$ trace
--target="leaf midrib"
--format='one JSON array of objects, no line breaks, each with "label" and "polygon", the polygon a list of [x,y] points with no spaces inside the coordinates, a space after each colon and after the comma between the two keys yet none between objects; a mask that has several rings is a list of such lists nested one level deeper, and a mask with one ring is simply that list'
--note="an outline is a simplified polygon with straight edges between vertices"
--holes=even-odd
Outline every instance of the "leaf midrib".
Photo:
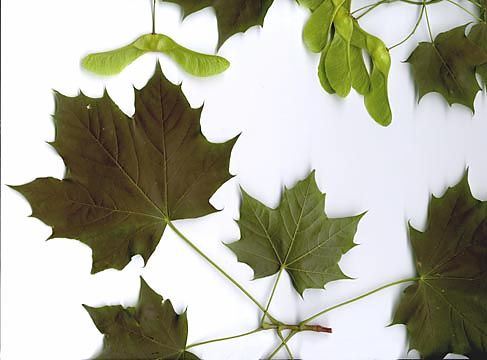
[{"label": "leaf midrib", "polygon": [[[296,227],[293,235],[291,239],[291,243],[288,249],[286,256],[282,265],[283,266],[285,267],[291,264],[286,264],[287,261],[291,252],[297,235],[298,230],[300,227],[304,211],[305,206],[309,196],[310,182],[308,182],[301,209],[298,219],[296,222]],[[288,200],[291,217],[294,219],[291,209],[289,198],[287,193],[285,193],[285,196],[288,197]]]}]

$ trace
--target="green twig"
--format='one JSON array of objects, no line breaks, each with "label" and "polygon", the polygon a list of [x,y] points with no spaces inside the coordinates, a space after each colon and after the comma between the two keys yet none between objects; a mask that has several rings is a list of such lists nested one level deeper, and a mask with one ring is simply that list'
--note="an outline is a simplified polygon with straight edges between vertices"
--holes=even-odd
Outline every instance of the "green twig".
[{"label": "green twig", "polygon": [[278,331],[289,330],[299,332],[305,331],[309,331],[327,333],[332,333],[332,329],[328,327],[326,327],[319,325],[307,325],[303,323],[297,324],[299,325],[279,324],[275,324],[263,323],[262,325],[262,329],[266,330],[271,329],[275,329]]},{"label": "green twig", "polygon": [[416,277],[414,278],[409,278],[393,282],[382,286],[352,299],[346,301],[334,306],[328,308],[302,321],[299,325],[305,325],[317,318],[328,312],[341,307],[348,304],[355,302],[371,295],[382,290],[402,283],[420,280],[421,279]]},{"label": "green twig", "polygon": [[196,343],[187,346],[185,350],[189,349],[190,348],[199,346],[211,343],[229,340],[238,338],[246,336],[265,330],[266,329],[260,328],[258,328],[251,331],[244,333],[232,336],[214,339]]},{"label": "green twig", "polygon": [[[239,289],[264,313],[266,313],[266,309],[246,290],[232,277],[217,264],[212,260],[195,245],[183,234],[176,228],[170,219],[165,219],[166,222],[171,229],[195,251],[217,270],[229,280]],[[273,323],[277,324],[280,323],[267,312],[267,316]]]}]

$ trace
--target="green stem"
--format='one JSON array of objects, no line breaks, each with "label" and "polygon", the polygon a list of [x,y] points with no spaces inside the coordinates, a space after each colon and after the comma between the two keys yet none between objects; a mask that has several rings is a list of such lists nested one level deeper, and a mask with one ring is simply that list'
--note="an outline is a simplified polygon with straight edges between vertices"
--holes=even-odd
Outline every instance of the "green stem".
[{"label": "green stem", "polygon": [[[229,280],[249,298],[264,314],[267,310],[246,290],[232,277],[217,264],[212,260],[195,245],[183,234],[176,228],[170,219],[166,219],[166,222],[171,229],[195,251],[224,276]],[[274,323],[278,324],[279,322],[269,314],[267,312],[267,317]]]},{"label": "green stem", "polygon": [[263,327],[264,322],[271,304],[273,298],[279,281],[284,268],[281,266],[275,282],[269,299],[263,315],[261,320],[261,324]]},{"label": "green stem", "polygon": [[483,20],[478,17],[467,9],[461,5],[456,2],[451,0],[448,0],[446,1],[458,7],[476,19],[477,21],[482,22]]},{"label": "green stem", "polygon": [[396,47],[400,46],[401,45],[407,41],[412,36],[413,36],[419,26],[420,23],[423,17],[426,6],[424,4],[421,9],[421,12],[415,25],[413,29],[406,38],[392,46],[388,48],[389,51]]},{"label": "green stem", "polygon": [[278,337],[280,338],[281,342],[282,343],[283,343],[290,358],[290,360],[294,360],[294,358],[292,353],[288,345],[287,344],[287,340],[283,338],[282,331],[278,330],[277,331]]},{"label": "green stem", "polygon": [[443,0],[438,0],[420,1],[402,0],[398,0],[400,1],[409,4],[416,5],[420,6],[433,4],[436,3],[440,2]]},{"label": "green stem", "polygon": [[358,20],[362,17],[366,15],[368,13],[373,10],[377,7],[385,3],[392,2],[389,0],[382,0],[378,2],[369,7],[366,11],[357,17],[356,16],[356,20]]},{"label": "green stem", "polygon": [[155,29],[155,22],[156,4],[156,0],[153,0],[152,9],[152,34],[156,34]]},{"label": "green stem", "polygon": [[299,325],[305,325],[310,322],[328,312],[346,305],[355,302],[371,295],[385,289],[402,283],[421,280],[417,277],[409,278],[397,281],[387,284],[368,292],[364,294],[339,304],[328,308],[302,321]]},{"label": "green stem", "polygon": [[468,0],[468,1],[478,8],[481,9],[483,8],[482,5],[474,0]]},{"label": "green stem", "polygon": [[196,343],[190,345],[186,347],[186,350],[190,348],[191,348],[211,343],[229,340],[238,338],[250,335],[265,330],[262,328],[257,328],[253,330],[248,332],[232,336],[221,338],[214,339]]},{"label": "green stem", "polygon": [[430,39],[433,44],[434,42],[434,41],[433,37],[429,20],[428,12],[426,7],[426,3],[427,2],[423,1],[424,10],[426,18],[427,26],[429,34]]},{"label": "green stem", "polygon": [[268,360],[272,360],[273,357],[280,351],[282,347],[286,346],[288,341],[295,335],[297,334],[297,331],[291,331],[288,335],[274,351],[269,355]]},{"label": "green stem", "polygon": [[[423,1],[401,0],[382,0],[375,3],[369,4],[361,7],[352,11],[350,15],[353,15],[358,12],[363,10],[376,7],[383,4],[388,3],[400,2],[408,4],[422,6],[426,4],[427,5],[437,3],[443,0],[430,0],[423,2]],[[360,17],[364,15],[365,15],[365,13],[361,15],[360,16]],[[374,9],[370,9],[369,11],[373,10]],[[473,0],[468,0],[471,1],[475,1]]]}]

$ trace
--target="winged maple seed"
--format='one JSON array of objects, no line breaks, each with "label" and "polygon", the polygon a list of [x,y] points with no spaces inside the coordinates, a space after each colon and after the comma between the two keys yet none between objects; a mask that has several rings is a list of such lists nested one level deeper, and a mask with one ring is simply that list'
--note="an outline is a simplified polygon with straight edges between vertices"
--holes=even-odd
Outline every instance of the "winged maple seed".
[{"label": "winged maple seed", "polygon": [[214,144],[207,141],[201,133],[199,122],[201,109],[192,109],[178,86],[171,84],[164,76],[158,64],[154,74],[145,87],[135,92],[135,115],[129,118],[112,101],[106,92],[102,98],[90,98],[82,94],[72,98],[56,93],[56,110],[54,116],[56,135],[52,145],[63,159],[67,168],[67,176],[61,180],[53,178],[39,178],[28,184],[13,187],[29,201],[32,207],[32,215],[53,228],[51,237],[78,239],[92,248],[93,264],[92,273],[109,268],[121,269],[128,263],[133,255],[140,254],[146,262],[157,245],[169,220],[198,217],[212,213],[216,210],[208,202],[213,193],[232,176],[228,172],[230,154],[236,138],[221,144]]}]

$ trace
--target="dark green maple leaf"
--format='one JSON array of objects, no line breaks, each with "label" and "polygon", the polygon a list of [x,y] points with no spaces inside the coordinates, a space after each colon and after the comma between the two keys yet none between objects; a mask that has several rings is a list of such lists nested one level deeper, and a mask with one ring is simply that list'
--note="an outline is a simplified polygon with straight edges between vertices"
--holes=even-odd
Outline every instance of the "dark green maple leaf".
[{"label": "dark green maple leaf", "polygon": [[430,205],[428,226],[426,232],[419,232],[410,226],[410,239],[415,257],[416,269],[419,280],[405,290],[395,314],[393,324],[406,324],[411,348],[417,349],[425,358],[441,358],[449,352],[469,355],[480,354],[487,355],[487,202],[474,199],[469,191],[467,175],[459,184],[448,190],[442,198],[433,198]]},{"label": "dark green maple leaf", "polygon": [[362,215],[347,218],[331,219],[324,214],[324,195],[320,191],[315,181],[313,172],[306,179],[299,182],[291,189],[285,189],[281,203],[277,209],[272,209],[264,205],[244,192],[240,213],[239,223],[241,234],[241,240],[228,245],[237,256],[240,262],[248,264],[254,271],[255,278],[261,278],[274,274],[282,269],[287,271],[296,290],[301,294],[308,288],[321,288],[330,281],[347,278],[339,268],[338,263],[342,255],[354,246],[353,239],[359,221]]},{"label": "dark green maple leaf", "polygon": [[[487,23],[478,23],[472,27],[468,35],[469,40],[471,41],[484,51],[485,54],[487,54]],[[482,78],[483,82],[487,85],[487,60],[486,62],[476,67],[476,71]],[[487,1],[485,5],[487,7]]]},{"label": "dark green maple leaf", "polygon": [[429,92],[438,92],[447,100],[449,104],[458,103],[465,105],[473,110],[473,103],[476,95],[480,88],[475,76],[476,67],[487,62],[487,53],[465,36],[466,25],[438,34],[433,43],[427,42],[420,43],[407,60],[413,66],[413,74],[419,93],[419,99]]},{"label": "dark green maple leaf", "polygon": [[191,109],[179,87],[172,84],[166,79],[158,65],[154,76],[143,89],[136,91],[134,119],[126,116],[105,93],[102,98],[90,98],[82,94],[72,98],[57,94],[54,118],[57,136],[52,144],[63,159],[68,169],[66,179],[42,178],[14,188],[25,196],[32,206],[32,214],[54,229],[51,237],[79,239],[93,249],[93,273],[109,268],[121,269],[128,263],[133,255],[140,254],[146,262],[158,243],[169,220],[203,216],[215,211],[208,201],[212,194],[232,176],[228,173],[229,157],[236,138],[222,144],[210,144],[201,133],[199,122],[201,109]]},{"label": "dark green maple leaf", "polygon": [[228,0],[224,1],[218,0],[166,0],[175,3],[182,7],[185,16],[210,6],[214,7],[218,23],[218,31],[219,35],[218,44],[219,48],[228,38],[237,33],[242,32],[255,25],[263,25],[264,18],[269,8],[272,4],[274,0]]},{"label": "dark green maple leaf", "polygon": [[178,315],[169,300],[164,301],[162,297],[149,287],[142,277],[138,304],[134,307],[124,308],[120,305],[95,308],[84,305],[99,331],[105,335],[103,349],[96,359],[126,360],[162,360],[166,359],[177,360],[198,360],[197,356],[186,351],[186,345],[188,328],[186,312]]}]

